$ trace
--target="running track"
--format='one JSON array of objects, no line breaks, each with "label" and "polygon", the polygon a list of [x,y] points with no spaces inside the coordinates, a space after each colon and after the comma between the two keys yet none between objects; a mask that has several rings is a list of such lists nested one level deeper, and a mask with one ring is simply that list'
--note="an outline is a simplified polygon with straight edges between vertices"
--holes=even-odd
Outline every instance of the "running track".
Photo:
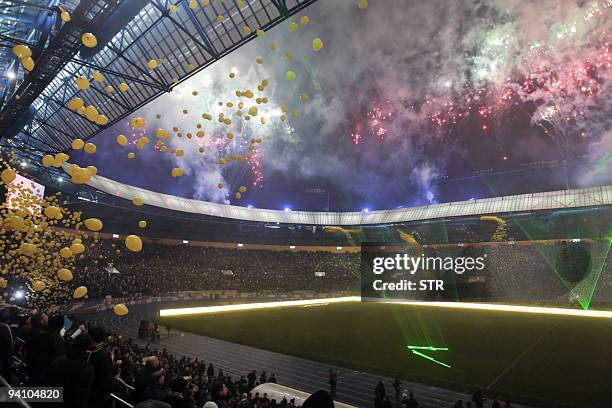
[{"label": "running track", "polygon": [[[374,388],[379,380],[383,381],[388,395],[393,399],[394,391],[392,385],[393,379],[369,373],[361,372],[282,354],[189,333],[180,336],[175,330],[168,339],[165,330],[161,330],[162,338],[159,343],[152,344],[152,348],[166,348],[175,355],[181,356],[196,357],[207,362],[212,362],[217,369],[222,368],[225,373],[237,378],[255,369],[258,376],[264,371],[269,375],[275,372],[277,380],[281,384],[308,392],[313,392],[320,389],[329,390],[328,379],[328,372],[331,367],[338,373],[337,400],[365,408],[373,407]],[[110,310],[89,315],[88,320],[109,330],[130,338],[142,345],[146,343],[137,339],[137,332],[141,320],[151,320],[164,305],[160,304],[130,305],[130,313],[124,317],[117,317]],[[457,400],[469,401],[472,397],[467,394],[419,383],[402,381],[402,389],[414,393],[419,402],[419,408],[451,408]],[[526,408],[513,404],[513,408]],[[490,401],[487,401],[486,407],[490,407]],[[400,405],[394,402],[394,406]]]}]

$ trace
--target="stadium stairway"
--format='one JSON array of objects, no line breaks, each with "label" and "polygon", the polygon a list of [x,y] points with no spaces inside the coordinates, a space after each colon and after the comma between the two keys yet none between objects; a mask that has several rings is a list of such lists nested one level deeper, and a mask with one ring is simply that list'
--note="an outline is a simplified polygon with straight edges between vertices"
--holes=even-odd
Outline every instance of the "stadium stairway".
[{"label": "stadium stairway", "polygon": [[[170,352],[179,356],[196,357],[207,362],[212,362],[217,369],[222,369],[236,379],[255,369],[259,375],[263,370],[269,375],[274,372],[280,384],[308,392],[313,392],[320,389],[329,390],[328,379],[328,372],[331,367],[338,373],[337,400],[365,408],[373,407],[374,389],[378,381],[382,380],[393,402],[393,379],[370,373],[356,371],[300,358],[189,333],[173,332],[168,339],[164,330],[160,330],[161,340],[150,347],[160,349],[165,347]],[[137,331],[141,320],[152,320],[160,306],[160,304],[130,305],[130,314],[124,317],[118,317],[110,311],[99,312],[89,316],[87,320],[135,341],[141,345],[146,345],[146,341],[138,340]],[[413,392],[418,399],[420,408],[451,408],[457,400],[469,401],[471,396],[464,393],[419,383],[402,381],[402,386],[408,393]],[[529,408],[525,406],[512,404],[513,408]],[[490,406],[490,400],[486,406]]]}]

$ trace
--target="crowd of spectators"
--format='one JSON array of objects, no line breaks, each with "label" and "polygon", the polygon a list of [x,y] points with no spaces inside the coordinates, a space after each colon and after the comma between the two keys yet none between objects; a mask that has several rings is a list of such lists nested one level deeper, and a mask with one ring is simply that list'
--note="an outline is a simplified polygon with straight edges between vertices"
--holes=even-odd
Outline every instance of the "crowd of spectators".
[{"label": "crowd of spectators", "polygon": [[[253,371],[236,378],[215,367],[214,362],[206,362],[200,359],[174,355],[165,349],[154,350],[148,344],[144,347],[115,333],[108,332],[102,327],[92,327],[81,321],[61,315],[48,316],[42,311],[27,316],[14,314],[15,308],[3,314],[0,326],[0,351],[3,357],[0,361],[0,373],[7,379],[30,386],[63,387],[63,402],[51,406],[105,408],[122,407],[111,394],[139,408],[155,407],[166,408],[296,408],[295,400],[284,399],[277,401],[251,390],[262,383],[276,383],[276,374]],[[25,364],[21,373],[9,366],[13,355],[20,356]],[[315,397],[320,401],[327,401],[328,406],[333,403],[328,393],[320,391]],[[66,330],[66,320],[72,321],[70,329]],[[317,406],[304,402],[304,408]]]},{"label": "crowd of spectators", "polygon": [[[359,286],[359,254],[315,252],[226,249],[181,245],[146,244],[140,253],[117,251],[122,242],[102,239],[99,244],[88,249],[87,256],[77,263],[74,284],[87,286],[90,299],[107,296],[122,297],[139,293],[145,296],[155,296],[165,293],[180,291],[219,290],[235,290],[249,292],[268,292],[278,293],[307,290],[316,292],[355,291]],[[111,265],[118,273],[109,273]],[[315,276],[315,272],[324,272],[324,276]]]}]

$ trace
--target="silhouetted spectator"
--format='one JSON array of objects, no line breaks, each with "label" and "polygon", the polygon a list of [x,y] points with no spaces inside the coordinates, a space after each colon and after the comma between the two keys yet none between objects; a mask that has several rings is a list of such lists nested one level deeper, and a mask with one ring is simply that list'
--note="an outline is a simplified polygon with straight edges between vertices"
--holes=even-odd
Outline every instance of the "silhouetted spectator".
[{"label": "silhouetted spectator", "polygon": [[110,393],[112,388],[113,364],[110,355],[104,347],[104,343],[107,337],[106,331],[99,327],[93,327],[88,332],[94,344],[94,348],[90,355],[89,360],[94,369],[94,378],[92,386],[92,391],[90,395],[90,406],[96,408],[104,408],[108,406],[110,402]]},{"label": "silhouetted spectator", "polygon": [[375,400],[374,400],[376,408],[382,408],[382,403],[383,405],[384,398],[386,395],[386,391],[384,385],[381,380],[379,381],[375,388]]},{"label": "silhouetted spectator", "polygon": [[420,405],[419,404],[416,398],[413,393],[410,393],[410,394],[407,401],[405,405],[406,405],[407,408],[416,408]]},{"label": "silhouetted spectator", "polygon": [[481,390],[477,390],[474,394],[473,393],[472,400],[477,408],[483,408],[484,406],[484,401]]},{"label": "silhouetted spectator", "polygon": [[329,369],[329,377],[330,393],[333,399],[336,397],[337,379],[337,374],[333,369]]},{"label": "silhouetted spectator", "polygon": [[43,385],[51,387],[63,387],[63,404],[59,403],[55,406],[64,406],[74,408],[84,408],[88,406],[89,395],[94,376],[94,370],[91,364],[87,360],[89,352],[93,345],[91,338],[88,334],[81,334],[75,338],[65,355],[55,360],[49,367],[43,380]]},{"label": "silhouetted spectator", "polygon": [[396,377],[393,383],[393,387],[395,391],[395,400],[399,402],[401,390],[401,381],[400,379]]}]

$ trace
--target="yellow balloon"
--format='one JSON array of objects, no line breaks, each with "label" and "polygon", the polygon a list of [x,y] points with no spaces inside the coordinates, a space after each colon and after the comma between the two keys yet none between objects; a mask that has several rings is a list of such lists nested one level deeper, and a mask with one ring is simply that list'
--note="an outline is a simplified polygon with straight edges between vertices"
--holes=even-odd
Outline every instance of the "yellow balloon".
[{"label": "yellow balloon", "polygon": [[310,21],[308,16],[302,16],[299,21],[300,23],[300,25],[304,26],[310,23],[308,22]]},{"label": "yellow balloon", "polygon": [[122,146],[126,146],[128,144],[128,140],[125,135],[119,134],[116,138],[117,143]]},{"label": "yellow balloon", "polygon": [[60,15],[61,20],[64,22],[69,22],[71,19],[70,13],[67,11],[62,11]]},{"label": "yellow balloon", "polygon": [[74,98],[72,98],[68,103],[67,107],[72,110],[77,110],[82,107],[83,107],[84,103],[83,99],[76,97]]},{"label": "yellow balloon", "polygon": [[24,219],[21,217],[17,215],[13,215],[6,219],[14,230],[19,230],[23,229],[24,225]]},{"label": "yellow balloon", "polygon": [[138,222],[138,226],[141,228],[146,228],[147,226],[147,221],[143,220],[142,220]]},{"label": "yellow balloon", "polygon": [[367,0],[360,0],[358,4],[359,9],[366,9],[368,6],[368,4]]},{"label": "yellow balloon", "polygon": [[79,150],[83,148],[85,144],[85,142],[81,139],[80,138],[78,139],[73,140],[71,145],[72,149],[77,150]]},{"label": "yellow balloon", "polygon": [[42,163],[44,167],[48,167],[52,165],[54,160],[54,157],[50,155],[44,155],[42,159]]},{"label": "yellow balloon", "polygon": [[91,231],[95,232],[99,231],[103,228],[103,224],[102,221],[96,218],[89,218],[84,221],[85,226]]},{"label": "yellow balloon", "polygon": [[73,279],[73,275],[71,271],[70,270],[65,268],[62,268],[58,270],[57,275],[58,279],[62,280],[63,281],[70,281]]},{"label": "yellow balloon", "polygon": [[4,183],[9,184],[14,181],[17,175],[17,174],[13,169],[7,168],[0,173],[0,177]]},{"label": "yellow balloon", "polygon": [[130,122],[131,127],[135,129],[140,129],[144,127],[146,123],[145,119],[141,117],[135,117],[137,118],[132,118]]},{"label": "yellow balloon", "polygon": [[73,172],[71,176],[71,182],[75,184],[84,184],[88,182],[92,176],[92,174],[86,169],[81,168],[77,166],[77,167]]},{"label": "yellow balloon", "polygon": [[16,44],[12,49],[13,53],[20,59],[26,58],[32,56],[32,52],[30,48],[26,45],[20,44]]},{"label": "yellow balloon", "polygon": [[147,62],[147,67],[151,70],[157,68],[158,64],[157,60],[153,59],[152,59]]},{"label": "yellow balloon", "polygon": [[90,105],[85,108],[85,115],[88,120],[94,122],[97,117],[99,113],[98,112],[96,107],[92,105]]},{"label": "yellow balloon", "polygon": [[112,93],[114,92],[114,87],[111,85],[109,85],[105,88],[107,92]]},{"label": "yellow balloon", "polygon": [[61,257],[66,259],[72,257],[73,255],[72,251],[67,247],[63,247],[65,248],[60,249],[59,253]]},{"label": "yellow balloon", "polygon": [[89,88],[90,87],[90,83],[88,79],[82,76],[75,79],[75,83],[78,89],[83,90],[85,90]]},{"label": "yellow balloon", "polygon": [[294,71],[290,70],[286,72],[286,79],[289,80],[295,80],[296,78],[296,73]]},{"label": "yellow balloon", "polygon": [[323,41],[319,38],[315,38],[312,42],[312,47],[314,51],[318,51],[322,49],[324,44],[323,45]]},{"label": "yellow balloon", "polygon": [[62,219],[63,216],[60,208],[59,207],[50,205],[51,206],[47,206],[44,210],[44,213],[47,218],[56,219]]},{"label": "yellow balloon", "polygon": [[182,168],[176,167],[177,168],[173,168],[171,172],[172,177],[178,177],[182,176],[184,172]]},{"label": "yellow balloon", "polygon": [[96,146],[92,143],[88,143],[84,145],[84,149],[85,153],[92,154],[96,152]]},{"label": "yellow balloon", "polygon": [[32,255],[36,252],[37,248],[34,244],[29,243],[25,242],[22,242],[19,248],[19,253],[23,254],[24,255]]},{"label": "yellow balloon", "polygon": [[171,5],[168,10],[171,14],[175,14],[177,10],[177,6],[175,5]]},{"label": "yellow balloon", "polygon": [[123,82],[119,84],[119,90],[122,92],[124,92],[128,90],[129,88],[128,84],[124,82]]},{"label": "yellow balloon", "polygon": [[73,298],[78,299],[84,297],[87,293],[87,288],[84,286],[80,286],[76,288],[73,293]]},{"label": "yellow balloon", "polygon": [[43,291],[45,289],[46,285],[44,281],[37,280],[32,283],[32,289],[37,292]]},{"label": "yellow balloon", "polygon": [[102,115],[98,115],[96,119],[93,121],[97,124],[103,126],[107,125],[109,123],[109,119],[106,115],[100,114]]},{"label": "yellow balloon", "polygon": [[247,191],[247,188],[244,186],[240,186],[239,188],[239,192],[243,193]]},{"label": "yellow balloon", "polygon": [[126,237],[125,242],[126,247],[131,251],[136,252],[140,252],[142,249],[142,242],[140,238],[136,235],[130,235]]},{"label": "yellow balloon", "polygon": [[164,139],[168,138],[169,134],[167,130],[162,128],[158,128],[155,133],[155,135],[157,138]]},{"label": "yellow balloon", "polygon": [[294,32],[299,28],[298,24],[297,24],[294,22],[290,22],[289,26],[289,30],[292,32]]},{"label": "yellow balloon", "polygon": [[236,192],[235,194],[235,198],[237,199],[241,199],[241,194],[240,192]]},{"label": "yellow balloon", "polygon": [[97,82],[102,82],[105,80],[103,74],[98,71],[94,71],[92,74],[92,78]]},{"label": "yellow balloon", "polygon": [[142,206],[144,203],[142,199],[138,197],[135,197],[132,199],[132,203],[137,206]]},{"label": "yellow balloon", "polygon": [[34,60],[30,57],[26,57],[21,60],[22,65],[24,68],[26,70],[32,72],[35,66]]},{"label": "yellow balloon", "polygon": [[218,183],[217,186],[218,189],[222,189],[224,186],[224,184],[222,183]]},{"label": "yellow balloon", "polygon": [[128,314],[128,308],[123,304],[117,304],[113,307],[113,311],[115,315],[120,316],[124,316]]},{"label": "yellow balloon", "polygon": [[83,253],[85,250],[85,248],[83,244],[79,243],[73,243],[70,247],[71,252],[76,255]]},{"label": "yellow balloon", "polygon": [[97,44],[97,39],[95,35],[91,33],[84,33],[81,38],[82,43],[86,46],[86,47],[91,48],[95,47]]}]

